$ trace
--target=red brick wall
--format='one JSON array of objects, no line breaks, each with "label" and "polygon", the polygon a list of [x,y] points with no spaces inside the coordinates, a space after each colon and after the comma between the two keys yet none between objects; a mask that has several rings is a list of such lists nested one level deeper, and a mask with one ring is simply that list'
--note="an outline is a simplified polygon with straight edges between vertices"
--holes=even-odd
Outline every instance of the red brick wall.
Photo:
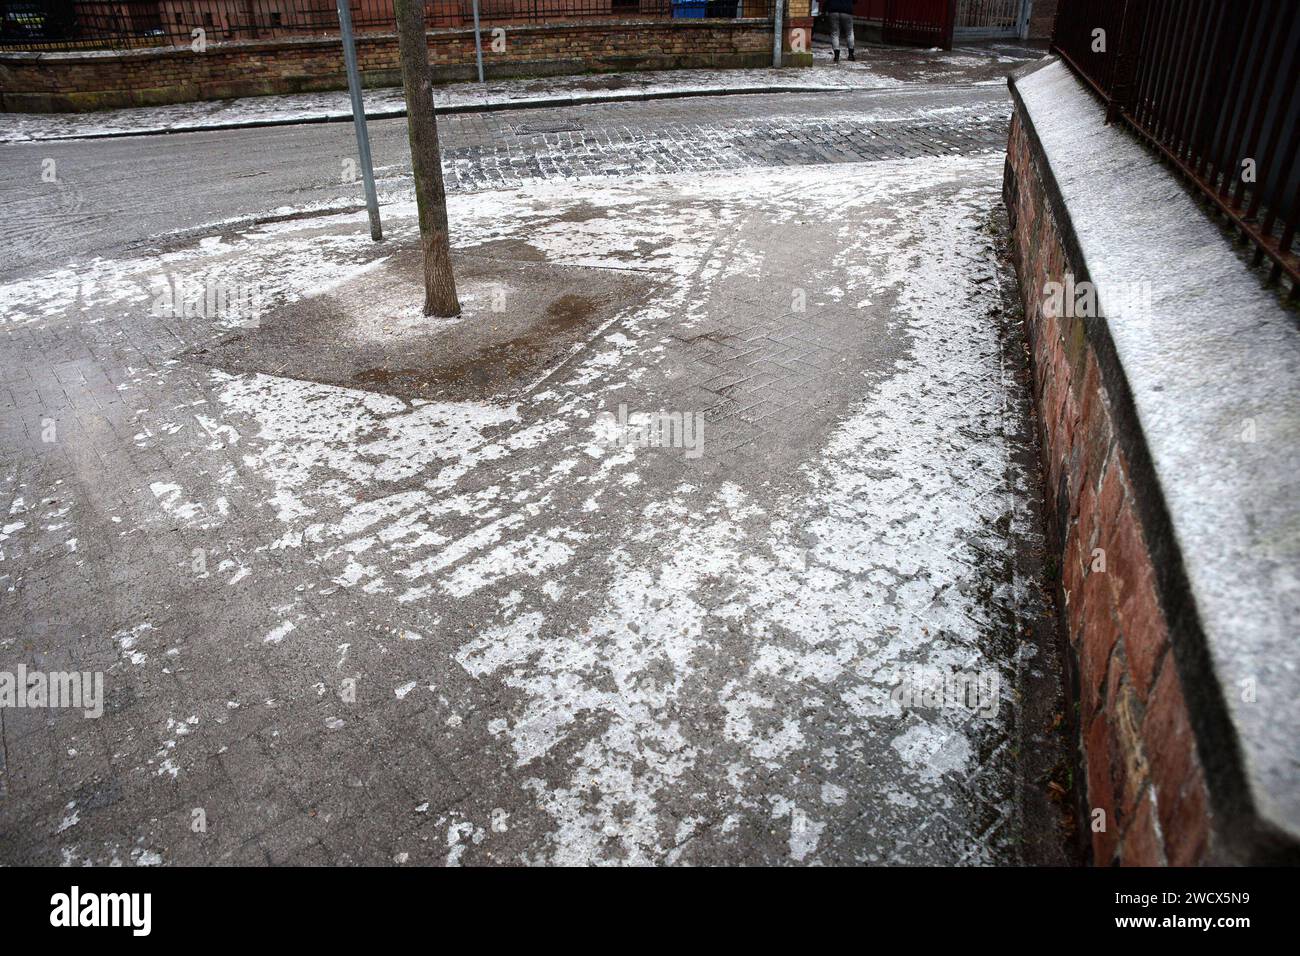
[{"label": "red brick wall", "polygon": [[[1205,780],[1170,642],[1169,628],[1157,597],[1151,547],[1139,516],[1130,466],[1117,441],[1114,405],[1100,374],[1097,355],[1084,326],[1103,319],[1056,317],[1046,307],[1045,284],[1064,281],[1067,273],[1086,279],[1067,253],[1035,161],[1031,143],[1017,112],[1013,117],[1009,144],[1007,197],[1031,346],[1049,506],[1060,563],[1063,612],[1078,703],[1078,727],[1085,790],[1083,828],[1090,836],[1094,864],[1183,865],[1205,862],[1211,846],[1211,820]],[[1105,811],[1105,830],[1092,829],[1096,809]]]},{"label": "red brick wall", "polygon": [[[0,111],[62,112],[346,88],[341,46],[335,37],[282,39],[211,45],[201,54],[184,48],[53,54],[23,53],[0,54]],[[491,34],[484,35],[484,65],[493,76],[584,71],[761,66],[771,64],[772,25],[764,20],[660,20],[580,21],[507,27],[504,52],[490,49]],[[470,79],[476,74],[473,30],[439,30],[427,35],[431,61],[436,79]],[[392,34],[362,34],[355,41],[364,83],[369,86],[399,85],[396,39]],[[788,27],[809,27],[807,19],[793,19]],[[797,65],[812,58],[789,56],[785,62]]]}]

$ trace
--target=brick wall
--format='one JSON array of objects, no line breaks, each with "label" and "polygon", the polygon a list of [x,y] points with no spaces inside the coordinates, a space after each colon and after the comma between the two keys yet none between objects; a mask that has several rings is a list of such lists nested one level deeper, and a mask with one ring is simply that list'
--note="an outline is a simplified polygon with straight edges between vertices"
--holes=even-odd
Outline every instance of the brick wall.
[{"label": "brick wall", "polygon": [[[1117,441],[1121,421],[1114,398],[1103,381],[1094,342],[1084,326],[1102,319],[1056,317],[1044,294],[1046,283],[1087,278],[1068,252],[1047,196],[1031,142],[1018,112],[1013,114],[1007,166],[1006,195],[1030,339],[1051,524],[1060,564],[1063,627],[1067,628],[1071,677],[1077,693],[1077,731],[1083,768],[1084,831],[1090,835],[1094,864],[1183,865],[1205,862],[1212,849],[1212,822],[1204,774],[1170,642],[1170,628],[1157,596],[1152,542],[1140,518],[1131,464]],[[1105,829],[1093,829],[1094,810],[1105,812]]]},{"label": "brick wall", "polygon": [[[337,38],[294,38],[211,45],[202,54],[183,49],[0,54],[0,110],[22,112],[63,112],[347,88],[341,48]],[[619,70],[766,66],[771,64],[772,26],[770,20],[658,20],[578,21],[505,27],[505,49],[493,52],[488,35],[484,37],[484,64],[491,77]],[[476,76],[473,30],[441,30],[428,33],[430,60],[437,80],[470,79]],[[357,54],[365,86],[400,85],[396,39],[392,34],[364,34],[357,37]],[[807,0],[794,0],[786,34],[787,51],[790,30],[812,28],[806,16]],[[786,55],[788,65],[807,65],[811,55]]]},{"label": "brick wall", "polygon": [[1028,39],[1051,40],[1058,4],[1058,0],[1033,0],[1030,12],[1028,31]]}]

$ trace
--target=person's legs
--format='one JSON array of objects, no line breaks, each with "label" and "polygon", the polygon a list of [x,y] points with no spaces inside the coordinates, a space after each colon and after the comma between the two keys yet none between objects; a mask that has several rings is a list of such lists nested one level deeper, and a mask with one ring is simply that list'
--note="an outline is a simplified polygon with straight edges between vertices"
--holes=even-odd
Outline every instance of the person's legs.
[{"label": "person's legs", "polygon": [[832,46],[837,62],[839,57],[840,33],[840,14],[832,12],[829,16],[831,24],[831,34]]},{"label": "person's legs", "polygon": [[852,14],[843,14],[844,19],[847,29],[847,39],[848,55],[850,60],[855,60],[854,50],[855,44],[854,27],[854,23]]}]

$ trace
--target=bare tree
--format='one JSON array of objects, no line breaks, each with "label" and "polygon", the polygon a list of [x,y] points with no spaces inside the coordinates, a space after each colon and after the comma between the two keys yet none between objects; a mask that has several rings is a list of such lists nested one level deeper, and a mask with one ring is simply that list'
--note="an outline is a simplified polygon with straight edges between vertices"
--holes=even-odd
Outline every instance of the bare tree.
[{"label": "bare tree", "polygon": [[424,315],[457,316],[461,310],[450,259],[448,220],[436,121],[433,109],[432,82],[427,49],[423,0],[394,0],[400,62],[407,109],[408,128],[423,256],[425,287]]}]

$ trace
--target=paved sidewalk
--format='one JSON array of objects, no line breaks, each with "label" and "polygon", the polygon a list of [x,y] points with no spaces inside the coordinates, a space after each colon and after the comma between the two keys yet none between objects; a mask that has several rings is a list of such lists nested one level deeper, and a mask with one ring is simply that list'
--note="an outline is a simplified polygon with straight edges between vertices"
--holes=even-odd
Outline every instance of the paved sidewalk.
[{"label": "paved sidewalk", "polygon": [[[1010,68],[1042,55],[1033,48],[1005,45],[964,48],[952,52],[904,50],[894,47],[863,47],[860,61],[831,64],[827,47],[815,46],[815,67],[800,69],[689,70],[670,72],[620,73],[445,84],[435,88],[435,106],[446,112],[476,112],[709,95],[735,95],[759,92],[809,92],[899,88],[919,82],[952,84],[1001,83]],[[0,113],[0,143],[123,136],[305,123],[351,121],[352,111],[346,90],[329,92],[257,97],[80,114],[38,114]],[[405,104],[400,87],[365,90],[365,112],[371,120],[405,116]]]},{"label": "paved sidewalk", "polygon": [[[791,157],[637,171],[635,138],[607,144],[607,159],[629,161],[621,176],[537,164],[511,180],[475,179],[473,154],[455,157],[451,211],[464,316],[435,322],[419,316],[412,206],[398,197],[385,207],[386,243],[370,243],[363,214],[333,212],[209,231],[145,254],[126,252],[0,284],[5,349],[0,354],[0,616],[0,668],[103,670],[108,704],[98,721],[67,710],[0,710],[0,863],[998,863],[1066,860],[1048,781],[1065,782],[1058,665],[1051,649],[1035,461],[1012,279],[998,252],[1001,118],[985,134],[943,149],[910,145],[907,123],[879,130],[899,151],[832,156],[815,136],[790,142]],[[991,676],[996,694],[982,711],[894,697],[917,668]],[[690,445],[637,447],[619,421],[660,410],[704,422]],[[160,293],[187,285],[257,293],[258,323],[238,308],[169,308]],[[849,132],[845,149],[867,150],[865,133]]]}]

